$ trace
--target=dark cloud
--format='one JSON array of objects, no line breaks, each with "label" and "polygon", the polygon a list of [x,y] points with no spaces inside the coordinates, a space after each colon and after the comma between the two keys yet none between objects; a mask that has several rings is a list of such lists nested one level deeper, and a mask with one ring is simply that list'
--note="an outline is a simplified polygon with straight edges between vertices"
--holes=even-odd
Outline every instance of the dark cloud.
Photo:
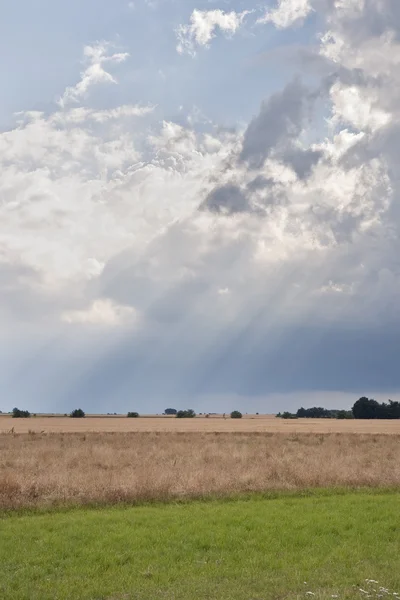
[{"label": "dark cloud", "polygon": [[267,178],[262,175],[259,175],[256,177],[251,181],[247,184],[247,189],[251,192],[255,192],[271,188],[274,184],[274,180],[270,178]]},{"label": "dark cloud", "polygon": [[201,210],[208,210],[214,213],[231,215],[237,213],[248,212],[250,209],[249,201],[244,192],[238,187],[232,184],[227,184],[213,190],[207,197],[200,207]]},{"label": "dark cloud", "polygon": [[299,136],[306,113],[307,91],[299,81],[295,80],[287,85],[283,91],[273,95],[261,105],[260,113],[251,121],[244,135],[243,146],[239,158],[248,164],[250,168],[260,168],[273,150],[285,145]]},{"label": "dark cloud", "polygon": [[309,177],[313,168],[323,156],[323,152],[318,150],[304,150],[300,148],[293,147],[289,147],[282,154],[283,161],[291,167],[295,172],[299,179],[303,180]]}]

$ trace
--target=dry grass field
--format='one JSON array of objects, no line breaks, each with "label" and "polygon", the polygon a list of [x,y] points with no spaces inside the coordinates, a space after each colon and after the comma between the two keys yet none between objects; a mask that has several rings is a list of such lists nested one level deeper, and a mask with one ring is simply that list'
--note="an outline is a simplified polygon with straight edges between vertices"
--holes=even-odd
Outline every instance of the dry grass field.
[{"label": "dry grass field", "polygon": [[177,419],[173,417],[142,417],[138,419],[129,419],[125,417],[101,416],[88,416],[83,419],[72,419],[68,417],[54,416],[40,416],[27,419],[14,419],[7,415],[0,415],[0,433],[6,433],[13,429],[15,433],[43,432],[48,433],[114,432],[237,432],[248,433],[253,432],[286,433],[324,433],[395,434],[400,435],[400,420],[356,420],[310,419],[282,420],[272,415],[246,415],[241,419],[224,418],[220,415],[190,419]]},{"label": "dry grass field", "polygon": [[400,485],[400,435],[357,434],[251,433],[151,432],[2,434],[0,438],[0,509],[71,504],[136,502],[217,495],[223,496],[246,492],[273,490],[294,490],[319,487],[392,487]]}]

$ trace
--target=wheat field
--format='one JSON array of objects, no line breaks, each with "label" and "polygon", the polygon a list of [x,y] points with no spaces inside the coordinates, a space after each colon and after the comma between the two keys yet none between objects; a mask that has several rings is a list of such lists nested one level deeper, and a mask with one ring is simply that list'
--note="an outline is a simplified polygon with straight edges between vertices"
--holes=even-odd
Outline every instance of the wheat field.
[{"label": "wheat field", "polygon": [[281,433],[346,433],[395,434],[400,435],[400,420],[347,420],[325,419],[306,419],[284,420],[271,415],[246,415],[241,419],[224,418],[220,415],[211,416],[207,418],[200,416],[194,419],[178,419],[174,417],[152,416],[130,419],[120,416],[88,416],[83,419],[72,419],[68,417],[56,416],[39,416],[28,419],[14,419],[7,415],[0,415],[0,433],[6,433],[12,430],[16,433],[42,432],[47,433],[111,432],[239,432],[243,433],[258,432]]},{"label": "wheat field", "polygon": [[294,490],[319,487],[395,487],[400,485],[400,436],[367,434],[242,433],[160,432],[103,432],[99,433],[56,433],[0,434],[0,509],[71,504],[134,502],[202,497],[212,495],[222,496],[270,490]]}]

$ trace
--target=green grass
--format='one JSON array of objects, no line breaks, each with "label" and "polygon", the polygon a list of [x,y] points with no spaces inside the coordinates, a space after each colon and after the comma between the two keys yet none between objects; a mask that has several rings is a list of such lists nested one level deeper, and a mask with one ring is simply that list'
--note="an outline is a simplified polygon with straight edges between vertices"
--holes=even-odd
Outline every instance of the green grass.
[{"label": "green grass", "polygon": [[359,493],[337,495],[324,493],[305,497],[254,498],[227,502],[218,501],[133,507],[93,509],[6,516],[0,519],[0,599],[5,600],[129,600],[262,600],[290,598],[355,598],[366,597],[358,588],[368,588],[365,579],[375,579],[392,591],[400,592],[400,493]]}]

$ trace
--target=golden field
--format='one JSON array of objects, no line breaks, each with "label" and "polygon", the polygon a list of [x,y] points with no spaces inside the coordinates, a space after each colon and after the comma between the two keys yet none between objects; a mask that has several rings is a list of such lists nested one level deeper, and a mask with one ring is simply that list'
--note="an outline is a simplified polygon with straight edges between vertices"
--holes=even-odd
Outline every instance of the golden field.
[{"label": "golden field", "polygon": [[[267,423],[276,423],[273,419],[245,419],[238,423],[223,420],[187,422],[176,424],[178,420],[141,420],[115,419],[115,427],[136,427],[136,431],[127,432],[67,433],[35,433],[25,434],[5,433],[0,435],[0,509],[71,504],[134,502],[202,497],[209,495],[227,496],[245,492],[261,492],[269,490],[294,490],[319,487],[394,487],[400,485],[400,436],[350,433],[297,433],[289,428],[287,433],[279,433],[286,425],[282,422],[277,422],[277,432],[262,432]],[[237,428],[236,432],[157,431],[161,424],[165,427],[216,427]],[[64,427],[90,426],[105,429],[99,420],[75,421],[64,419]],[[140,427],[151,427],[151,422],[155,424],[153,432],[138,431]],[[260,431],[244,431],[259,424]],[[112,427],[106,418],[105,426]],[[362,425],[350,423],[355,428]]]},{"label": "golden field", "polygon": [[248,433],[252,432],[287,433],[350,433],[395,434],[400,435],[400,420],[366,420],[307,419],[283,420],[272,415],[246,415],[241,419],[235,420],[228,417],[224,419],[221,415],[191,419],[178,419],[174,417],[158,417],[150,416],[137,419],[130,419],[120,416],[88,416],[83,419],[76,419],[60,416],[39,416],[26,419],[15,419],[7,415],[0,415],[0,433],[5,433],[13,429],[17,433],[41,432],[46,433],[111,432],[208,432],[212,433],[223,432],[239,432]]}]

